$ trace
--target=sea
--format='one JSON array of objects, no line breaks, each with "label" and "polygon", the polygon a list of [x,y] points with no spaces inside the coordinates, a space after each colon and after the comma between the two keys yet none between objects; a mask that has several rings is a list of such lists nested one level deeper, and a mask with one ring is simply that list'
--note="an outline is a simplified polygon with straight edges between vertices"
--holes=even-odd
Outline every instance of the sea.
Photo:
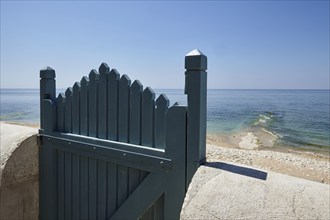
[{"label": "sea", "polygon": [[[260,128],[270,133],[278,138],[276,145],[292,147],[299,149],[322,149],[328,151],[330,150],[330,90],[222,90],[212,90],[208,90],[207,101],[207,133],[214,135],[228,135],[240,132],[246,130]],[[39,89],[1,89],[0,99],[0,121],[16,122],[30,124],[39,124]],[[183,90],[171,89],[155,89],[156,97],[162,93],[166,94],[170,101],[170,106],[177,102],[183,105],[187,104],[186,97]],[[57,92],[63,92],[63,89]]]}]

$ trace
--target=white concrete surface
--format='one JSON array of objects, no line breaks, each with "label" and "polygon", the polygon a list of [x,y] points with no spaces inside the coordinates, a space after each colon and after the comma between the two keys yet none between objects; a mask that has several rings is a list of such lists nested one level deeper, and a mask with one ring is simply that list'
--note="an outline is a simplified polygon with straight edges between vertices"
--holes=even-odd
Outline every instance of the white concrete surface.
[{"label": "white concrete surface", "polygon": [[282,219],[323,219],[327,220],[330,219],[330,187],[329,185],[276,173],[255,171],[254,168],[246,169],[240,165],[220,163],[215,162],[205,166],[201,166],[194,177],[187,193],[181,214],[181,219]]},{"label": "white concrete surface", "polygon": [[0,176],[0,220],[13,219],[38,219],[39,195],[39,184],[38,176],[39,172],[38,165],[38,150],[36,133],[38,128],[34,128],[0,122],[1,133],[0,134],[1,159]]}]

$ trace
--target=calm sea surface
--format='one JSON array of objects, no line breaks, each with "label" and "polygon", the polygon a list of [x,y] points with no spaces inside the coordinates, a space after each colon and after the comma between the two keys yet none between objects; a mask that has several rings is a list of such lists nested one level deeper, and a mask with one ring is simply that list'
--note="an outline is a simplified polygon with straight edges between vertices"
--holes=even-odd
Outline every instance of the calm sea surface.
[{"label": "calm sea surface", "polygon": [[[330,149],[330,90],[208,90],[208,112],[207,125],[208,133],[219,134],[240,132],[238,131],[256,126],[271,132],[278,136],[281,144],[289,146],[306,148],[326,148]],[[11,121],[29,123],[39,123],[39,89],[1,89],[1,106],[0,121]],[[186,98],[183,94],[183,90],[156,90],[157,97],[161,93],[165,93],[171,101],[171,105],[177,102],[182,104],[186,104]]]}]

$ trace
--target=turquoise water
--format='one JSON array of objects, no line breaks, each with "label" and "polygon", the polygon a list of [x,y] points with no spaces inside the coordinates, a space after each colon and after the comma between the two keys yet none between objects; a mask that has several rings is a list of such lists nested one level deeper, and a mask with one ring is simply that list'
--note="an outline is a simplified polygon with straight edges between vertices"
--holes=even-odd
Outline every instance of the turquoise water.
[{"label": "turquoise water", "polygon": [[[219,134],[228,134],[252,127],[257,127],[265,129],[279,137],[279,143],[283,145],[297,147],[327,148],[330,149],[330,90],[208,90],[207,125],[207,129],[208,133]],[[0,121],[12,121],[28,123],[39,123],[39,90],[35,89],[1,89],[1,108]],[[186,104],[185,96],[183,94],[183,90],[155,90],[156,94],[164,93],[168,96],[172,104],[178,101],[179,103]]]}]

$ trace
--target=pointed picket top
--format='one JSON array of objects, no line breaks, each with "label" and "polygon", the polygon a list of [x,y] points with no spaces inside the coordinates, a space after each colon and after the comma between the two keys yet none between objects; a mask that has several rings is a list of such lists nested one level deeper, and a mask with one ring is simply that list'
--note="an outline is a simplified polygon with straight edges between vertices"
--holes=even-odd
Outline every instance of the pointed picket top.
[{"label": "pointed picket top", "polygon": [[73,91],[80,91],[80,87],[81,87],[79,82],[75,82],[75,84],[73,86]]},{"label": "pointed picket top", "polygon": [[162,94],[157,98],[156,103],[157,108],[167,108],[169,105],[169,100],[165,94]]},{"label": "pointed picket top", "polygon": [[157,98],[156,103],[157,108],[166,108],[170,105],[170,101],[165,94],[159,94],[161,95]]},{"label": "pointed picket top", "polygon": [[206,70],[207,68],[207,59],[206,55],[203,54],[200,50],[196,49],[194,49],[185,56],[185,68],[188,70]]},{"label": "pointed picket top", "polygon": [[92,80],[98,80],[99,75],[97,71],[98,70],[92,69],[89,74],[89,79]]},{"label": "pointed picket top", "polygon": [[149,87],[147,87],[143,92],[143,97],[153,99],[155,98],[155,92]]},{"label": "pointed picket top", "polygon": [[173,106],[180,106],[180,103],[179,102],[175,102]]},{"label": "pointed picket top", "polygon": [[108,65],[106,65],[108,64],[104,62],[100,65],[99,69],[99,73],[102,74],[106,74],[110,72],[110,69]]},{"label": "pointed picket top", "polygon": [[48,66],[46,66],[46,67],[40,70],[40,78],[44,78],[53,79],[55,78],[55,70]]},{"label": "pointed picket top", "polygon": [[72,96],[73,91],[72,88],[73,87],[68,87],[66,91],[65,92],[65,96],[68,97]]},{"label": "pointed picket top", "polygon": [[80,82],[81,86],[88,86],[89,82],[89,78],[86,76],[82,77],[82,78]]},{"label": "pointed picket top", "polygon": [[119,80],[120,76],[119,72],[115,69],[113,69],[110,71],[109,78],[111,80]]},{"label": "pointed picket top", "polygon": [[65,99],[65,94],[64,93],[60,93],[58,96],[58,102],[59,102],[63,103]]},{"label": "pointed picket top", "polygon": [[130,86],[131,82],[130,78],[125,74],[124,73],[120,79],[120,83],[121,85],[125,85]]},{"label": "pointed picket top", "polygon": [[143,90],[143,86],[139,80],[135,80],[131,86],[132,93],[134,91],[138,92],[142,92]]}]

